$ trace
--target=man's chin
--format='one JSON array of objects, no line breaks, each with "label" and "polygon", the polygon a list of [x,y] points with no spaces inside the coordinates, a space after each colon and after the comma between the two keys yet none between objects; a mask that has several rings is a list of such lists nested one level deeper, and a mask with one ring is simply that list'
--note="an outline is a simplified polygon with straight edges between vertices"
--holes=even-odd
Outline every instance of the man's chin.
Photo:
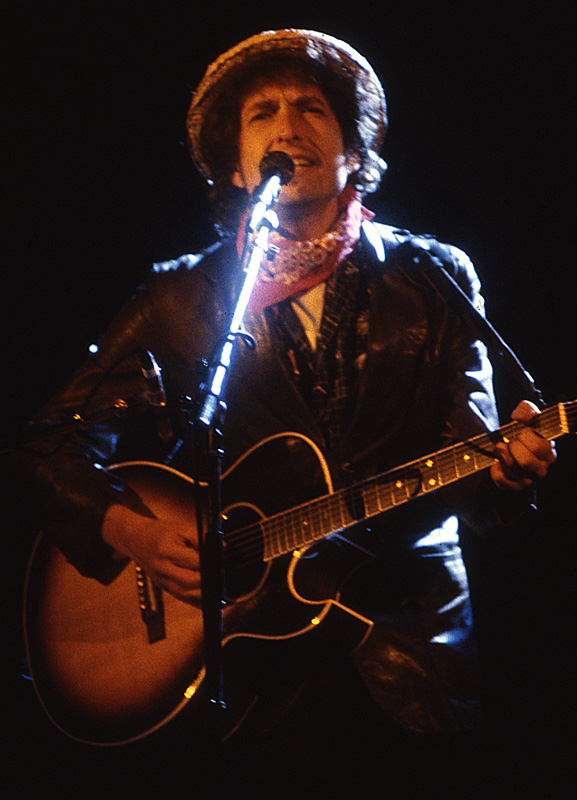
[{"label": "man's chin", "polygon": [[317,187],[301,183],[301,185],[288,185],[282,188],[278,200],[278,204],[282,206],[298,206],[313,207],[319,204],[323,205],[328,200],[330,203],[330,199],[319,193]]}]

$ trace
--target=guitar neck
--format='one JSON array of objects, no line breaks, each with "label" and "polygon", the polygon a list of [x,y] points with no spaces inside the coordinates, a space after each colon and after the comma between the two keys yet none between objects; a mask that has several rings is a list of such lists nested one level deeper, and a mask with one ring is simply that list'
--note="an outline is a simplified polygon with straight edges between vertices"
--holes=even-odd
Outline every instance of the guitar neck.
[{"label": "guitar neck", "polygon": [[[497,460],[496,443],[514,441],[527,425],[517,422],[512,422],[495,431],[485,433],[430,454],[353,486],[338,491],[264,520],[260,524],[265,543],[264,560],[268,561],[321,539],[326,536],[368,519],[490,467]],[[535,417],[532,428],[544,438],[552,440],[573,431],[576,401],[548,407]]]}]

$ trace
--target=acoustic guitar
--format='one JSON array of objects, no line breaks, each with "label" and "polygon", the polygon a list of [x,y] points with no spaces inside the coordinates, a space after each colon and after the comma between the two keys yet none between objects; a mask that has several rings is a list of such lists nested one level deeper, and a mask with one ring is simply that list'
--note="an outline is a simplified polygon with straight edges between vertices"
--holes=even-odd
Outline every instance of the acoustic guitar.
[{"label": "acoustic guitar", "polygon": [[[487,468],[496,461],[495,443],[514,439],[525,426],[514,421],[498,429],[445,448],[350,487],[335,491],[328,466],[319,448],[303,435],[289,431],[266,439],[242,456],[223,476],[223,521],[227,603],[223,610],[223,658],[228,719],[223,736],[233,733],[259,700],[260,663],[269,662],[281,669],[288,664],[307,664],[298,655],[300,649],[319,654],[334,646],[351,652],[370,636],[372,621],[341,603],[341,590],[351,574],[372,559],[368,520]],[[107,586],[79,574],[43,533],[33,547],[25,585],[24,622],[27,657],[38,698],[52,722],[71,737],[87,743],[107,745],[131,742],[157,730],[183,710],[200,709],[206,701],[202,611],[159,590],[133,561]],[[149,462],[126,462],[108,468],[126,480],[156,517],[188,522],[195,517],[193,480],[169,467]],[[554,405],[542,411],[531,426],[548,441],[575,431],[576,401]]]}]

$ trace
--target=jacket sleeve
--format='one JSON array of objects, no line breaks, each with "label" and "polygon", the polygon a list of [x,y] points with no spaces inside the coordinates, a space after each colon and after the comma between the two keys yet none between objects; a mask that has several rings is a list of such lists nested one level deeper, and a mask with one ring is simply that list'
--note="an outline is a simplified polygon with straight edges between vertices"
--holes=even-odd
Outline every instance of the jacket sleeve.
[{"label": "jacket sleeve", "polygon": [[[452,351],[451,362],[457,366],[455,380],[449,391],[453,401],[447,420],[444,436],[448,445],[486,430],[496,430],[500,424],[493,384],[493,371],[486,345],[472,336],[472,329],[452,314],[457,335],[447,337],[447,346]],[[519,492],[501,490],[494,484],[487,469],[477,478],[451,489],[446,493],[452,500],[462,519],[475,531],[484,533],[493,528],[514,523],[533,507],[534,493],[532,489]],[[459,248],[440,244],[433,239],[426,241],[426,249],[435,257],[439,257],[444,267],[460,287],[478,312],[485,316],[485,304],[478,275],[469,257]],[[448,297],[443,296],[443,303],[449,303]]]},{"label": "jacket sleeve", "polygon": [[[199,295],[202,299],[207,282],[202,270],[191,270],[193,264],[185,259],[179,264],[170,264],[163,270],[156,271],[134,295],[118,315],[98,344],[98,351],[89,356],[78,371],[35,420],[37,424],[67,422],[76,418],[91,420],[90,424],[73,425],[70,433],[51,436],[25,448],[17,456],[35,527],[49,537],[82,574],[106,582],[114,577],[119,567],[111,549],[101,538],[102,522],[107,511],[113,504],[123,504],[144,514],[146,510],[135,493],[122,480],[102,467],[132,455],[126,444],[134,442],[147,460],[155,460],[149,453],[161,445],[155,434],[154,425],[142,399],[147,387],[142,370],[142,354],[147,350],[155,355],[162,354],[161,364],[172,352],[165,338],[169,323],[183,319],[174,303],[185,304],[185,299],[180,300],[183,284],[187,290],[187,297]],[[119,400],[134,399],[125,412],[106,414]],[[102,421],[94,422],[100,413],[107,417]]]},{"label": "jacket sleeve", "polygon": [[[138,500],[128,487],[102,468],[112,459],[117,449],[122,420],[112,412],[107,420],[105,410],[114,408],[118,401],[141,395],[145,388],[139,356],[143,347],[152,348],[149,328],[151,305],[147,289],[139,290],[118,316],[99,344],[98,351],[89,357],[70,381],[52,400],[33,422],[39,425],[66,424],[71,432],[53,435],[25,448],[18,456],[33,516],[33,524],[54,542],[68,559],[82,574],[106,581],[114,575],[114,560],[112,550],[102,541],[100,533],[103,519],[110,505],[121,503],[137,509]],[[100,411],[104,419],[97,424],[82,424],[81,420],[93,419]]]}]

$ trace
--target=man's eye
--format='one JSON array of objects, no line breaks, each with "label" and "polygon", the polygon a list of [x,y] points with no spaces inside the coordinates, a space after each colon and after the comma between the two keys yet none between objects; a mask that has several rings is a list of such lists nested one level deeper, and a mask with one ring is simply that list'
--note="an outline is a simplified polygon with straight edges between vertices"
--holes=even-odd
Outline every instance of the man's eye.
[{"label": "man's eye", "polygon": [[260,112],[256,114],[255,113],[252,117],[251,116],[249,121],[252,122],[257,122],[268,118],[271,115],[267,112]]}]

